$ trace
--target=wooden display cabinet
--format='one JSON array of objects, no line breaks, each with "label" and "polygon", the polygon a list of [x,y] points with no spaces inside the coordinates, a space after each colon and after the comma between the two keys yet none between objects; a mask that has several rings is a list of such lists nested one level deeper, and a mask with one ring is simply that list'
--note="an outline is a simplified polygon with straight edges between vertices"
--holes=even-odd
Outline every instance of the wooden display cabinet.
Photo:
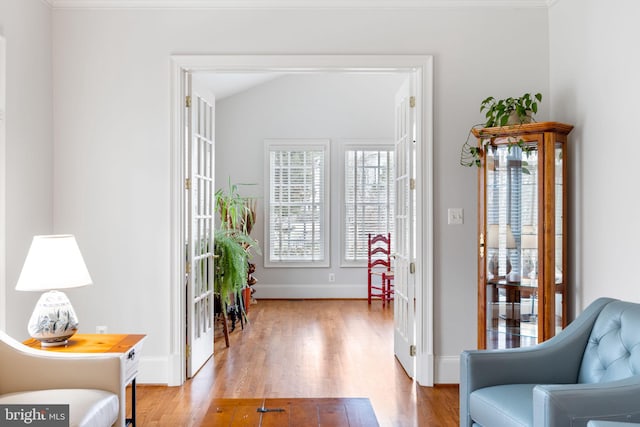
[{"label": "wooden display cabinet", "polygon": [[477,129],[473,131],[482,150],[478,181],[478,348],[506,348],[529,346],[550,338],[567,325],[567,172],[567,137],[573,126],[555,122],[544,122],[503,127]]}]

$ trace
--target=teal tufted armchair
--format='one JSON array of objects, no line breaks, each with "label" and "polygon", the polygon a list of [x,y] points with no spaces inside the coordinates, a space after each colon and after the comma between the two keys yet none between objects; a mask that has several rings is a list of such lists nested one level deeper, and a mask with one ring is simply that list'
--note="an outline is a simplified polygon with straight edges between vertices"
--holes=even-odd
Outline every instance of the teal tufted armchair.
[{"label": "teal tufted armchair", "polygon": [[640,426],[640,424],[635,423],[631,423],[612,421],[589,421],[587,425],[587,427],[636,427]]},{"label": "teal tufted armchair", "polygon": [[564,330],[550,340],[532,347],[502,350],[484,350],[466,351],[461,354],[460,401],[460,427],[492,427],[525,426],[532,427],[587,426],[589,420],[640,422],[640,305],[602,297],[595,301]]}]

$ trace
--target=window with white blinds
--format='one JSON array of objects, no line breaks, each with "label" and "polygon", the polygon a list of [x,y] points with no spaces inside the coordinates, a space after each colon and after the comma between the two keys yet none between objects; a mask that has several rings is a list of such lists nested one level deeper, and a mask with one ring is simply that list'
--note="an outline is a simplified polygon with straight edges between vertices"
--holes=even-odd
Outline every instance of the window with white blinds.
[{"label": "window with white blinds", "polygon": [[299,266],[329,266],[329,140],[297,140],[293,141],[267,140],[265,150],[266,155],[267,191],[266,199],[267,203],[266,237],[265,242],[266,250],[265,267]]},{"label": "window with white blinds", "polygon": [[381,145],[357,146],[346,144],[343,151],[344,155],[343,236],[342,264],[346,266],[350,265],[359,266],[366,264],[367,254],[368,234],[384,234],[391,233],[393,246],[395,189],[394,182],[394,152],[393,145]]}]

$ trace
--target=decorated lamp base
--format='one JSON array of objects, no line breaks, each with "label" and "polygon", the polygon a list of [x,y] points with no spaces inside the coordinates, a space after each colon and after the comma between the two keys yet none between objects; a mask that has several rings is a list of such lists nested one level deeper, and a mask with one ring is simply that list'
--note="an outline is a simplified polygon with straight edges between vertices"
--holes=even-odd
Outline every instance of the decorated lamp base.
[{"label": "decorated lamp base", "polygon": [[68,339],[77,332],[79,323],[77,317],[69,300],[63,292],[57,291],[50,291],[43,294],[38,301],[28,324],[28,331],[31,337],[41,342],[42,347],[66,345]]}]

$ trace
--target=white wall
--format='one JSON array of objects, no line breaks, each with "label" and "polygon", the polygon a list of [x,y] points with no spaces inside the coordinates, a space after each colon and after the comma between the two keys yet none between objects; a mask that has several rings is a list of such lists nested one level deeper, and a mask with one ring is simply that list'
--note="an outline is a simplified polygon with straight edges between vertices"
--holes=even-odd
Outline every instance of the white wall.
[{"label": "white wall", "polygon": [[[257,185],[241,187],[242,195],[258,196],[258,221],[252,233],[265,250],[264,241],[264,139],[329,139],[331,159],[330,168],[330,268],[263,268],[264,256],[254,256],[257,270],[255,274],[259,281],[255,288],[257,298],[366,298],[366,268],[341,268],[341,179],[343,167],[341,152],[341,143],[371,140],[384,140],[392,144],[394,136],[394,96],[405,76],[398,74],[374,74],[315,73],[284,76],[216,103],[216,188],[227,188],[229,176],[233,183],[253,183]],[[335,283],[328,283],[328,273],[335,273]]]},{"label": "white wall", "polygon": [[[48,6],[39,0],[0,0],[0,33],[6,40],[6,128],[4,154],[0,159],[0,172],[5,178],[0,183],[7,183],[4,194],[5,216],[4,221],[0,218],[2,245],[6,247],[6,269],[0,270],[7,288],[0,296],[6,303],[6,312],[0,313],[0,326],[17,338],[27,338],[26,325],[39,295],[35,293],[16,292],[14,289],[32,238],[36,234],[50,234],[53,226],[52,133],[52,84],[51,65],[52,57],[51,34],[51,12]],[[4,255],[0,249],[0,257]]]},{"label": "white wall", "polygon": [[637,243],[640,239],[640,222],[635,219],[638,204],[635,183],[640,181],[640,173],[634,153],[637,146],[634,136],[637,131],[636,122],[640,112],[637,96],[640,92],[640,57],[636,54],[640,31],[637,20],[640,15],[640,3],[633,0],[620,0],[613,2],[598,0],[560,0],[550,10],[550,74],[553,118],[577,126],[570,135],[571,184],[572,277],[576,287],[574,295],[575,309],[578,313],[595,298],[607,296],[640,302],[640,296],[634,270],[640,252]]},{"label": "white wall", "polygon": [[[53,42],[55,172],[54,229],[74,231],[78,238],[96,285],[78,290],[84,298],[74,300],[84,333],[93,331],[96,325],[108,325],[111,332],[140,332],[148,334],[143,362],[151,360],[155,369],[142,370],[141,382],[166,382],[166,361],[169,351],[169,287],[179,285],[169,283],[169,55],[178,53],[311,54],[432,54],[435,59],[435,201],[435,264],[435,354],[449,363],[436,371],[436,382],[456,381],[459,351],[476,346],[476,171],[458,166],[459,150],[471,125],[480,121],[479,104],[487,95],[502,96],[531,91],[548,92],[547,10],[510,8],[480,9],[441,8],[408,10],[311,10],[249,11],[227,10],[180,11],[172,10],[54,10],[53,15]],[[465,209],[465,225],[446,226],[446,208],[459,206]],[[522,22],[536,31],[522,32]]]}]

